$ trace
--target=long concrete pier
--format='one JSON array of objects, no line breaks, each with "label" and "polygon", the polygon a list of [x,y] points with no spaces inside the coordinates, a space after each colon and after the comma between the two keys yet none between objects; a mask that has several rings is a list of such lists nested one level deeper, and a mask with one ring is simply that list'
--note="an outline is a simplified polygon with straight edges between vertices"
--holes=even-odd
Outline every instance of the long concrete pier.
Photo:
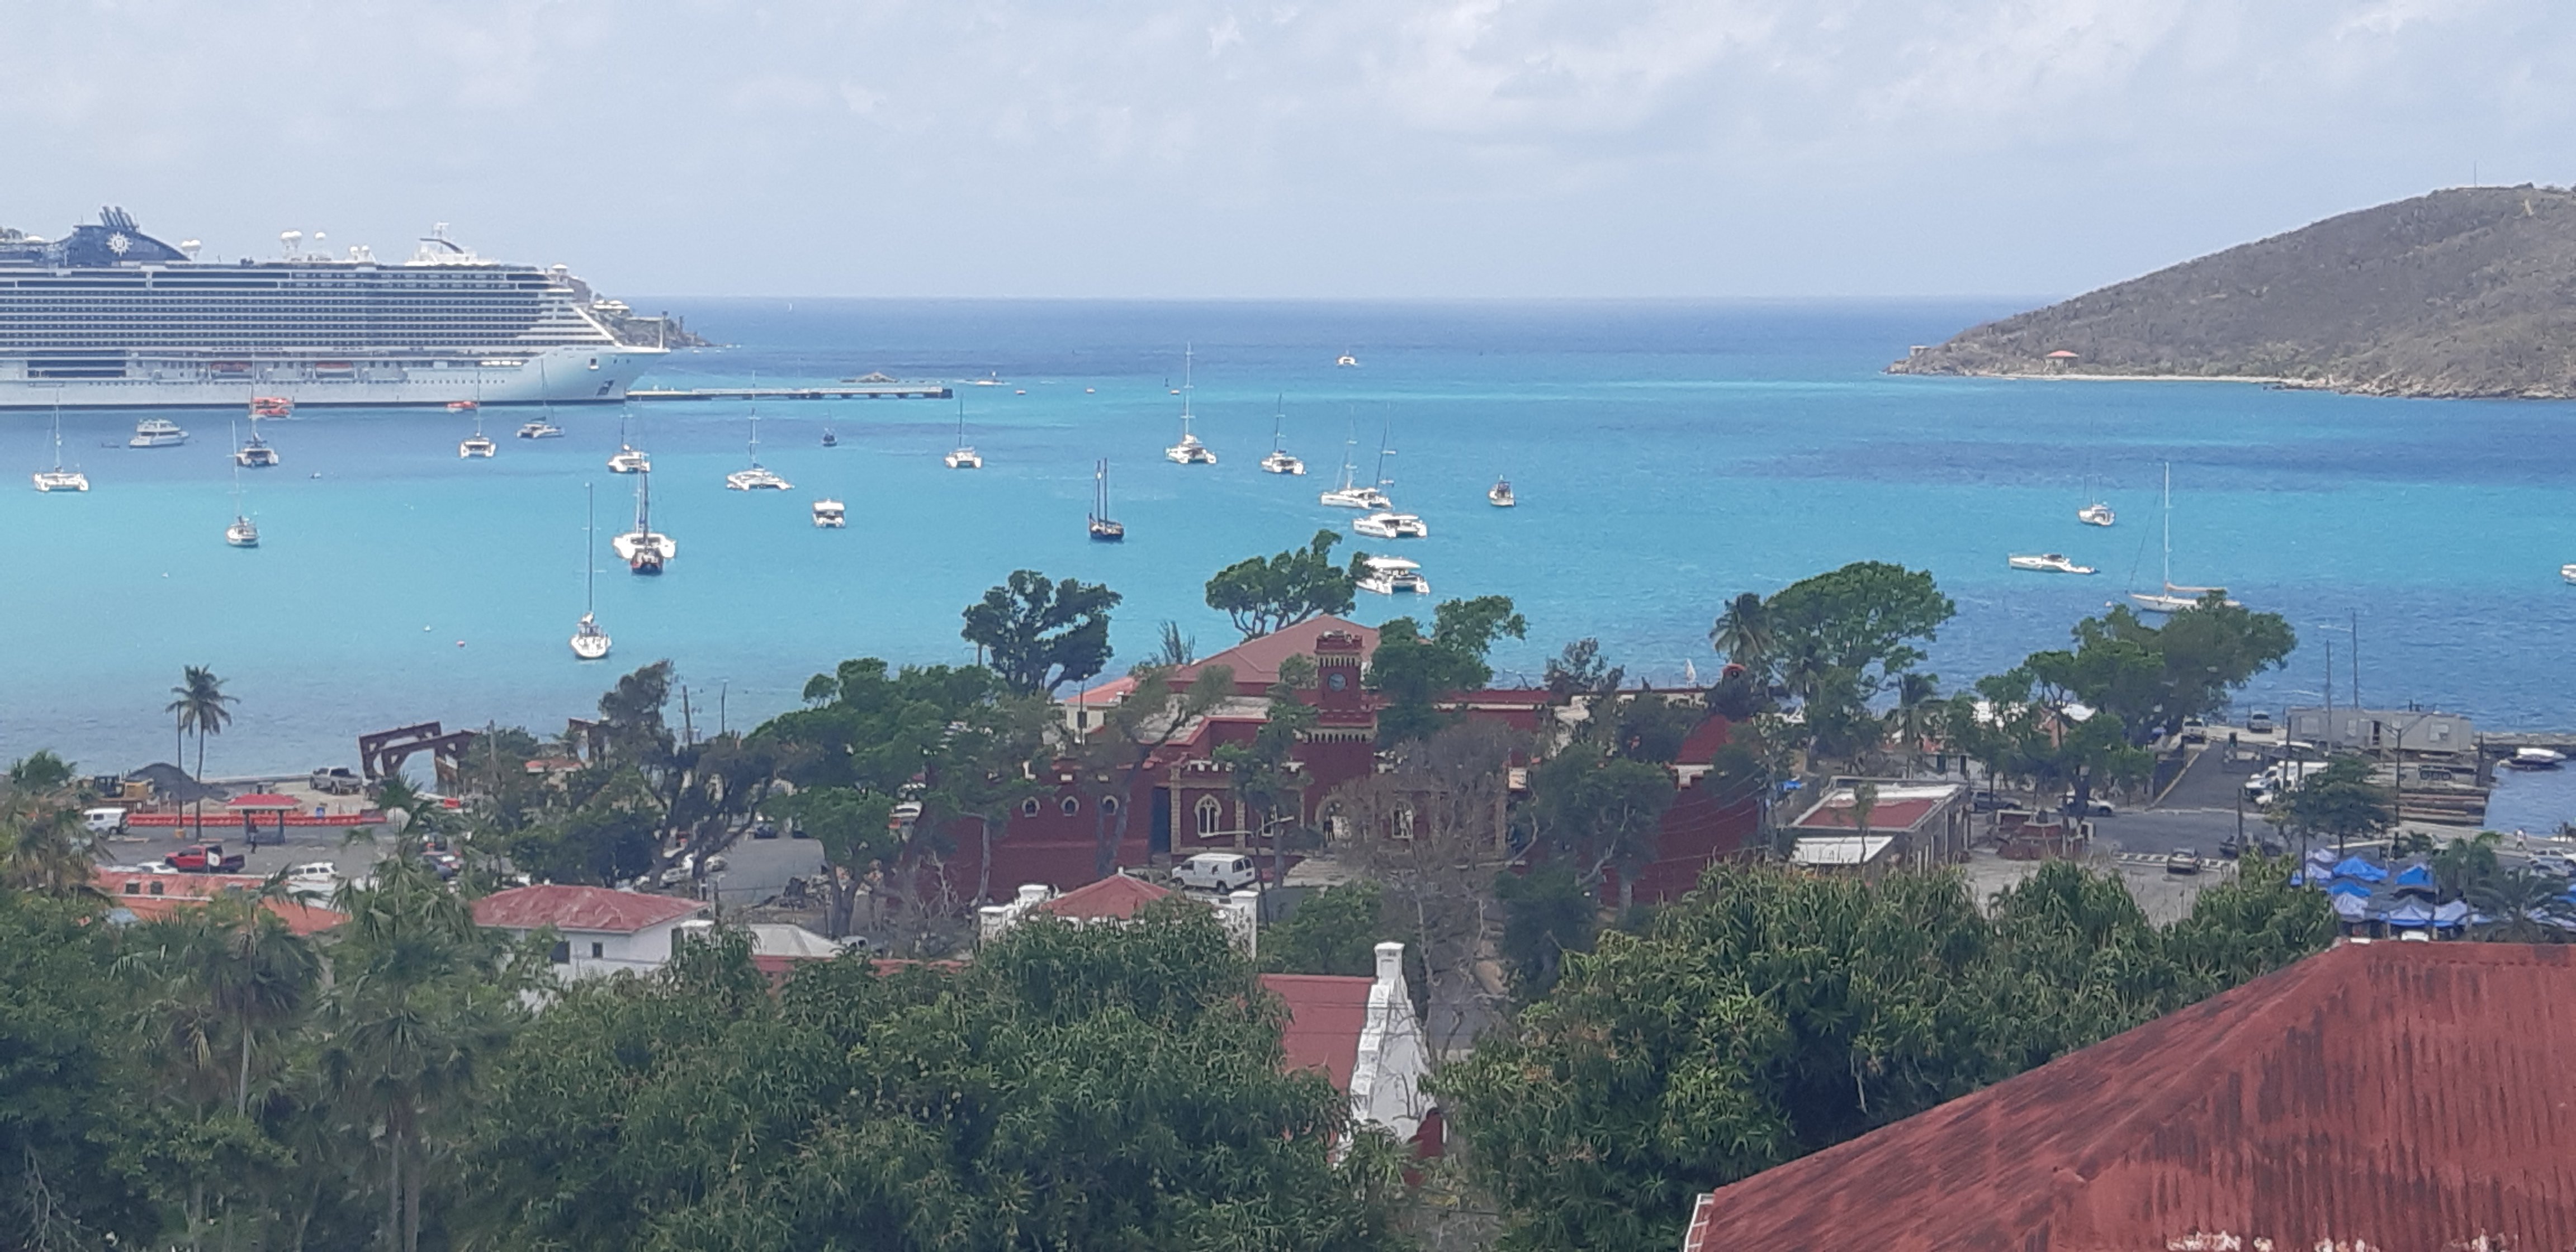
[{"label": "long concrete pier", "polygon": [[629,399],[642,401],[731,400],[912,399],[948,399],[954,394],[948,385],[935,382],[904,382],[888,379],[858,379],[829,384],[782,387],[730,387],[675,389],[636,389],[627,393]]}]

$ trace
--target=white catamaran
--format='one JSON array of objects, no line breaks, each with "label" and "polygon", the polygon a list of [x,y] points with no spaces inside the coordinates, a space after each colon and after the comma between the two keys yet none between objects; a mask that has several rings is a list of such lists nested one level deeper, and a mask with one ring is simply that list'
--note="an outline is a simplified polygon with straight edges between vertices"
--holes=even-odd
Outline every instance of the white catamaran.
[{"label": "white catamaran", "polygon": [[2130,598],[2144,610],[2157,613],[2172,613],[2196,607],[2207,595],[2219,595],[2228,607],[2242,607],[2236,600],[2224,599],[2226,588],[2176,585],[2171,578],[2171,474],[2169,461],[2164,467],[2162,503],[2163,523],[2163,580],[2161,593],[2130,593]]}]

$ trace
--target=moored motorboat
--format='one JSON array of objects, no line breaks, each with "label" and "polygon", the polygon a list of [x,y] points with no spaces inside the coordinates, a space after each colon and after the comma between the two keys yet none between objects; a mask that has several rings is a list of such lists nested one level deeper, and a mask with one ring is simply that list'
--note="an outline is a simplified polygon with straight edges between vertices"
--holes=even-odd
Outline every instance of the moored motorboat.
[{"label": "moored motorboat", "polygon": [[134,448],[153,448],[185,445],[189,433],[173,422],[163,418],[148,418],[138,424],[127,446]]},{"label": "moored motorboat", "polygon": [[636,474],[649,472],[651,464],[647,453],[625,445],[608,459],[607,466],[612,472],[622,474]]},{"label": "moored motorboat", "polygon": [[2010,569],[2080,575],[2090,575],[2097,572],[2093,567],[2080,565],[2060,553],[2009,555],[2007,559]]},{"label": "moored motorboat", "polygon": [[2096,502],[2079,509],[2077,516],[2083,524],[2105,527],[2113,526],[2117,520],[2114,510],[2106,503]]},{"label": "moored motorboat", "polygon": [[1488,492],[1489,503],[1497,507],[1516,507],[1516,496],[1513,488],[1508,480],[1499,478]]},{"label": "moored motorboat", "polygon": [[2566,754],[2554,749],[2536,746],[2525,746],[2517,749],[2514,754],[2499,761],[2500,765],[2513,769],[2531,771],[2560,769],[2567,759]]},{"label": "moored motorboat", "polygon": [[290,397],[267,396],[254,398],[250,401],[249,413],[252,418],[286,419],[292,417],[294,404]]},{"label": "moored motorboat", "polygon": [[1357,589],[1380,594],[1430,594],[1431,588],[1416,562],[1404,558],[1371,556],[1362,561],[1365,571],[1356,582]]},{"label": "moored motorboat", "polygon": [[517,437],[525,439],[561,438],[565,432],[560,428],[543,419],[532,419],[521,426],[517,432]]},{"label": "moored motorboat", "polygon": [[2576,584],[2576,563],[2562,564],[2561,571],[2562,581],[2572,584]]},{"label": "moored motorboat", "polygon": [[1384,538],[1427,538],[1427,526],[1418,515],[1382,510],[1354,519],[1351,527],[1359,533]]},{"label": "moored motorboat", "polygon": [[846,511],[844,503],[836,499],[826,498],[817,500],[811,506],[812,524],[818,528],[846,528]]}]

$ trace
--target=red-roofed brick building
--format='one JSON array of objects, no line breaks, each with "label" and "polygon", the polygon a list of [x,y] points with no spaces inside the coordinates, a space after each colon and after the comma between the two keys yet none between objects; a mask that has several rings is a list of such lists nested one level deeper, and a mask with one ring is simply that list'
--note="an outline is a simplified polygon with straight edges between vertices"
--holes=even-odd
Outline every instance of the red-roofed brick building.
[{"label": "red-roofed brick building", "polygon": [[1720,1189],[1699,1201],[1684,1252],[1849,1248],[1902,1252],[2008,1249],[2014,1252],[2300,1252],[2319,1247],[2415,1252],[2576,1248],[2576,1075],[2564,1043],[2576,1034],[2576,946],[2348,942],[2274,974],[1878,1131]]},{"label": "red-roofed brick building", "polygon": [[552,954],[559,973],[568,977],[600,976],[623,970],[647,974],[667,963],[681,923],[706,911],[702,902],[674,897],[585,886],[544,884],[501,891],[474,901],[473,910],[477,925],[507,931],[517,938],[551,926],[559,937]]},{"label": "red-roofed brick building", "polygon": [[[1363,681],[1379,632],[1328,614],[1240,644],[1175,671],[1175,688],[1183,688],[1213,665],[1232,668],[1234,696],[1153,753],[1130,791],[1104,795],[1115,779],[1080,777],[1071,761],[1056,766],[1049,794],[1028,800],[991,841],[991,870],[981,864],[985,842],[971,821],[959,823],[943,868],[951,891],[972,897],[979,883],[998,896],[1006,884],[1039,884],[1062,891],[1099,879],[1100,844],[1112,839],[1111,868],[1129,868],[1229,848],[1266,853],[1270,841],[1234,793],[1231,772],[1214,759],[1219,747],[1252,743],[1268,718],[1267,692],[1290,657],[1306,655],[1317,665],[1318,687],[1305,695],[1319,715],[1293,757],[1306,776],[1304,825],[1315,826],[1335,789],[1375,771],[1379,697]],[[1692,789],[1697,776],[1685,768],[1683,795],[1667,819],[1664,857],[1640,875],[1640,899],[1659,900],[1689,889],[1710,860],[1738,851],[1756,823],[1752,797],[1719,798]],[[1442,706],[1470,718],[1535,733],[1552,725],[1551,696],[1538,689],[1490,689],[1453,694]],[[1060,703],[1067,724],[1083,734],[1105,733],[1106,713],[1135,691],[1133,679],[1119,678],[1098,685]],[[1683,762],[1704,764],[1725,741],[1724,720],[1712,718],[1686,744]]]}]

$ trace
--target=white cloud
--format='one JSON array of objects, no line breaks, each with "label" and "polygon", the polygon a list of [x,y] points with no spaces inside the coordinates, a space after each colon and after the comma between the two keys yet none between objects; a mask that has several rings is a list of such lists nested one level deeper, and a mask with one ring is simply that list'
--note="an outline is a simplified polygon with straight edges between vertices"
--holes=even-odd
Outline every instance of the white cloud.
[{"label": "white cloud", "polygon": [[[623,290],[1401,294],[2061,290],[2482,170],[2560,182],[2576,13],[2558,0],[1704,0],[1213,0],[1082,7],[1028,0],[772,0],[472,0],[426,7],[383,0],[105,3],[16,4],[0,27],[0,110],[18,121],[0,221],[51,234],[106,199],[225,250],[261,248],[289,218],[397,238],[443,216],[498,253],[572,262]],[[750,220],[787,214],[868,245],[780,255],[719,245]]]}]

